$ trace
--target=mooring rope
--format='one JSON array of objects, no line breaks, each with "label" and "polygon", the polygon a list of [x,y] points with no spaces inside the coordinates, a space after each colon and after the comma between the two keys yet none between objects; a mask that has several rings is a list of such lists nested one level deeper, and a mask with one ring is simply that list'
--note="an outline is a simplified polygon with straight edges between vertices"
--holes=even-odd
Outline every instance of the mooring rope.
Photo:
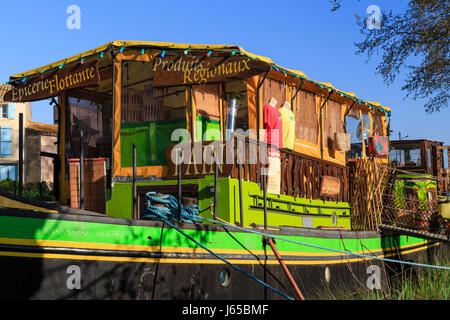
[{"label": "mooring rope", "polygon": [[355,253],[350,251],[344,251],[336,249],[324,247],[316,245],[301,242],[273,235],[268,234],[251,229],[238,227],[231,224],[225,223],[215,220],[213,220],[199,216],[198,218],[209,222],[221,224],[241,231],[257,234],[266,237],[270,237],[276,239],[301,245],[324,250],[351,255],[359,257],[380,260],[390,262],[410,265],[440,269],[446,270],[450,270],[450,267],[431,265],[411,262],[373,256],[362,254]]},{"label": "mooring rope", "polygon": [[[432,268],[444,270],[450,270],[450,267],[441,266],[418,263],[385,258],[363,254],[356,253],[349,251],[345,251],[337,249],[329,248],[312,244],[306,243],[284,238],[279,236],[273,235],[268,234],[251,229],[239,227],[222,221],[210,219],[196,215],[190,217],[193,219],[198,219],[213,223],[219,224],[238,230],[245,232],[252,233],[260,235],[264,237],[269,237],[283,241],[289,242],[300,245],[323,250],[359,257],[389,262],[415,266]],[[148,210],[155,210],[156,207],[157,212],[166,212],[172,210],[161,210],[165,208],[151,206]],[[170,205],[178,206],[177,202],[172,200]],[[188,217],[191,215],[186,212],[184,214]],[[173,210],[177,211],[175,206]],[[175,221],[177,219],[171,218]],[[149,196],[152,193],[148,193]],[[162,217],[158,215],[158,217]]]},{"label": "mooring rope", "polygon": [[[155,196],[156,192],[150,192],[146,194],[147,200],[147,205],[143,213],[143,217],[149,219],[159,220],[166,223],[181,234],[220,260],[229,265],[229,266],[255,281],[289,300],[293,300],[295,299],[274,288],[223,258],[185,233],[169,221],[169,219],[177,222],[178,216],[178,203],[175,197],[168,195],[160,196]],[[188,207],[182,206],[181,212],[183,221],[198,221],[198,206]],[[152,206],[152,202],[158,204],[164,204],[170,207]]]}]

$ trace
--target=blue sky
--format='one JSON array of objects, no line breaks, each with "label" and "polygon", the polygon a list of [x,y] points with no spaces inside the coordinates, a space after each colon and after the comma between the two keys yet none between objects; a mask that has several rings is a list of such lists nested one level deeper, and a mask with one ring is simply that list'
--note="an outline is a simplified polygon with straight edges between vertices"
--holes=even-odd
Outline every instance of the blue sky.
[{"label": "blue sky", "polygon": [[[146,1],[138,0],[123,2],[97,0],[45,1],[22,0],[2,3],[0,22],[3,38],[0,54],[0,82],[7,81],[10,75],[26,71],[93,48],[114,40],[134,40],[216,44],[237,44],[250,52],[268,57],[281,66],[302,71],[311,79],[330,83],[340,90],[353,92],[362,99],[379,102],[383,105],[392,108],[392,127],[397,138],[399,133],[412,139],[428,138],[450,144],[450,108],[428,116],[423,109],[424,101],[404,98],[406,94],[401,89],[405,75],[401,73],[395,83],[387,88],[380,75],[375,74],[377,57],[366,64],[366,56],[356,56],[354,42],[361,41],[362,37],[356,24],[355,14],[368,17],[366,10],[369,5],[377,5],[383,10],[401,11],[409,1],[402,0],[384,1],[342,0],[342,8],[334,13],[330,11],[331,6],[328,0],[312,1],[256,1],[250,0],[208,1],[190,0]],[[33,120],[46,123],[53,122],[52,110],[46,102],[32,103]],[[66,28],[67,7],[74,4],[81,8],[81,30],[70,30]]]}]

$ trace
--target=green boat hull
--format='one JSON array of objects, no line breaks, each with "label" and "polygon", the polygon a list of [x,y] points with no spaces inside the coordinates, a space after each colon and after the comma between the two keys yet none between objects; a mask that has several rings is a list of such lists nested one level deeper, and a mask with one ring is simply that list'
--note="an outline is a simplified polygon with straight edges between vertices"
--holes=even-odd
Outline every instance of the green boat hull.
[{"label": "green boat hull", "polygon": [[[158,221],[133,220],[86,214],[49,213],[1,208],[0,213],[0,249],[1,287],[0,298],[9,299],[246,299],[284,299],[279,294],[265,287],[212,255],[172,228]],[[304,245],[278,240],[275,245],[303,294],[309,299],[324,290],[338,290],[343,287],[352,288],[364,286],[374,289],[386,286],[389,270],[400,265],[388,266],[379,260],[358,257],[350,253],[370,255],[378,257],[418,261],[420,256],[443,248],[440,244],[415,237],[398,235],[382,235],[372,232],[321,230],[306,228],[281,227],[277,230],[265,231],[270,234],[303,243]],[[200,224],[177,225],[188,235],[234,265],[293,298],[297,298],[292,286],[270,247],[266,246],[262,235],[236,230],[230,227]],[[346,254],[318,248],[318,247],[350,252]]]}]

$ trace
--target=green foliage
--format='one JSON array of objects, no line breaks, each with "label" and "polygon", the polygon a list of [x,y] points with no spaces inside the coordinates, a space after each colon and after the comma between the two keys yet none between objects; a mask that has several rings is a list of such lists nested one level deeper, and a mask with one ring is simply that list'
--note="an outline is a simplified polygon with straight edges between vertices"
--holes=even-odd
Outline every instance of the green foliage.
[{"label": "green foliage", "polygon": [[[22,196],[26,198],[31,199],[43,201],[55,201],[55,198],[53,194],[53,188],[52,184],[48,184],[45,182],[40,182],[38,183],[28,183],[23,186],[23,191]],[[18,194],[18,183],[16,180],[6,179],[0,182],[0,189],[4,190],[11,193]]]},{"label": "green foliage", "polygon": [[[382,11],[381,28],[367,29],[366,19],[357,16],[357,23],[360,27],[361,32],[365,38],[362,42],[354,43],[357,49],[356,54],[366,54],[369,61],[374,54],[382,53],[382,59],[376,70],[388,85],[393,83],[398,74],[405,68],[409,71],[402,89],[406,92],[406,97],[411,96],[415,99],[419,98],[427,99],[424,109],[429,113],[436,112],[448,107],[450,79],[449,26],[450,1],[444,0],[410,0],[404,13],[395,14],[391,11]],[[341,0],[330,0],[333,12],[341,6]],[[411,57],[416,58],[419,62],[412,65],[406,65]]]},{"label": "green foliage", "polygon": [[[329,290],[322,290],[316,296],[317,299],[338,300],[450,300],[450,273],[446,270],[431,268],[415,268],[413,272],[402,272],[392,277],[391,276],[389,288],[382,290],[370,290],[365,287],[355,290],[351,290],[342,284],[332,292]],[[432,264],[449,267],[450,261],[448,257],[440,259],[433,259]]]},{"label": "green foliage", "polygon": [[395,196],[394,201],[396,209],[397,208],[404,208],[405,206],[406,201],[406,197],[405,182],[401,180],[395,182]]}]

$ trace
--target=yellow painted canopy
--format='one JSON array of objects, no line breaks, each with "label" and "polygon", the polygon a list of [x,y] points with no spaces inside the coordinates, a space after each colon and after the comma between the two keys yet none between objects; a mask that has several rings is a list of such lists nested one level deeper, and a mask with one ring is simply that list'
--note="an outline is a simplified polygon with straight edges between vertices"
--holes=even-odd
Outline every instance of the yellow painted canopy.
[{"label": "yellow painted canopy", "polygon": [[[113,41],[96,48],[50,64],[22,73],[17,74],[10,77],[11,81],[28,77],[74,62],[104,52],[112,47],[119,48],[153,49],[158,50],[188,50],[207,50],[227,52],[231,52],[235,51],[248,56],[252,58],[261,60],[277,68],[296,76],[310,80],[303,72],[295,70],[283,68],[275,64],[270,58],[249,53],[239,46],[233,45],[218,45],[196,44],[183,44],[167,42],[139,41]],[[383,107],[379,102],[371,102],[358,98],[355,94],[342,91],[336,88],[329,83],[313,81],[317,84],[341,93],[347,96],[351,99],[361,100],[365,104],[380,108],[390,113],[391,109],[387,107]]]}]

